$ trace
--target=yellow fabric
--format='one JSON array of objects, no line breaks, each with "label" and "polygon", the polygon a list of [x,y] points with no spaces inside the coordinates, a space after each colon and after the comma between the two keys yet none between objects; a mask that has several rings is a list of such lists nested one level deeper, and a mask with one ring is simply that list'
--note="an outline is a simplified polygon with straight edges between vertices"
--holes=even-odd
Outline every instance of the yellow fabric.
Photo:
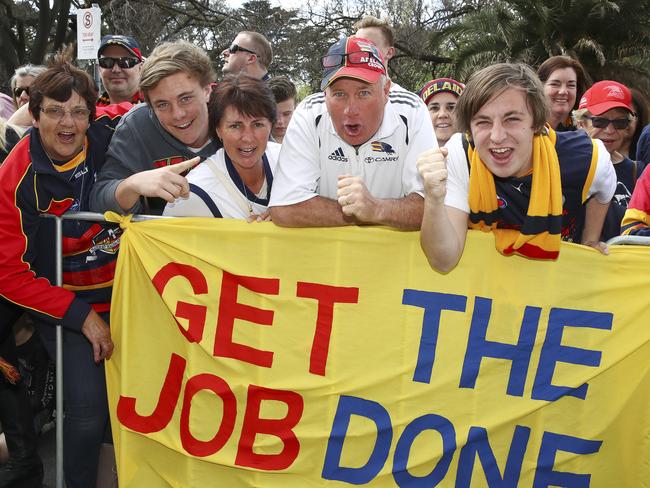
[{"label": "yellow fabric", "polygon": [[[555,148],[556,132],[547,126],[546,134],[534,136],[532,158],[532,182],[531,195],[527,216],[545,217],[562,215],[562,192],[559,162]],[[529,257],[557,256],[561,239],[560,233],[551,233],[547,231],[538,234],[526,235],[517,230],[498,229],[495,220],[490,225],[481,219],[478,223],[470,222],[470,228],[494,232],[497,250],[504,254],[519,254]],[[481,159],[477,151],[470,146],[468,150],[470,165],[469,200],[471,214],[484,213],[489,214],[498,210],[498,205],[494,177]]]},{"label": "yellow fabric", "polygon": [[[549,440],[565,447],[555,453],[552,470],[590,478],[591,488],[642,487],[650,477],[650,329],[647,325],[649,251],[638,246],[614,246],[607,257],[588,247],[564,243],[558,261],[539,261],[499,255],[487,233],[469,231],[464,254],[457,268],[445,276],[430,269],[420,248],[419,233],[368,227],[328,229],[282,229],[270,223],[252,224],[235,220],[190,218],[139,222],[121,221],[125,227],[114,288],[111,327],[116,349],[106,368],[120,487],[292,487],[350,486],[349,482],[326,480],[322,472],[338,406],[353,396],[386,411],[392,436],[376,472],[364,487],[395,487],[405,472],[395,468],[396,453],[407,454],[407,475],[424,478],[438,466],[439,487],[453,487],[458,476],[471,476],[471,487],[489,486],[480,460],[473,455],[473,468],[463,454],[470,430],[485,429],[497,465],[489,469],[503,473],[509,453],[522,452],[521,466],[508,486],[530,487],[544,473],[539,456],[549,455]],[[299,443],[299,453],[287,468],[271,470],[237,464],[252,385],[299,394],[305,406],[293,431]],[[235,318],[231,341],[273,354],[270,368],[214,353],[216,336],[236,307],[225,304],[224,282],[231,275],[278,281],[275,290],[253,291],[240,284],[236,299],[246,313],[259,309],[271,311],[270,326]],[[310,373],[310,360],[319,310],[318,300],[301,297],[301,283],[358,289],[357,303],[335,303],[325,375]],[[173,354],[186,361],[180,391],[168,423],[146,434],[127,428],[116,413],[120,398],[135,398],[135,411],[144,417],[153,413]],[[184,410],[188,381],[221,378],[233,394],[237,409],[231,433],[219,451],[203,456],[189,455],[180,437],[186,424],[195,438],[207,442],[219,432],[225,402],[209,389],[198,392]],[[532,350],[516,368],[510,360],[482,357],[474,387],[462,386],[464,368],[478,355],[469,348],[482,322],[487,323],[486,341],[517,345],[524,321],[536,326],[529,338]],[[374,446],[380,444],[374,422],[365,416],[352,415],[339,460],[342,467],[361,468],[367,464]],[[549,354],[555,356],[550,383],[575,389],[588,383],[585,399],[565,395],[554,401],[532,398]],[[194,269],[205,278],[205,289],[193,289],[186,277],[172,277],[159,294],[151,281],[172,263]],[[444,463],[442,436],[437,430],[425,429],[410,444],[406,441],[418,420],[446,422],[453,427],[454,442]],[[423,332],[424,308],[414,305],[414,298],[444,304],[436,337]],[[254,437],[253,451],[269,455],[281,453],[285,446],[278,436],[260,433]],[[187,310],[205,309],[205,327],[197,343],[187,340]],[[262,401],[260,417],[279,420],[287,416],[288,406],[280,401]],[[571,438],[603,443],[591,454],[571,453],[567,443]],[[553,347],[552,314],[574,310]],[[420,350],[425,357],[435,352],[432,366],[423,368],[427,381],[414,381]],[[511,373],[522,381],[521,394],[507,394]],[[525,432],[530,431],[521,451],[511,447],[515,433]],[[586,355],[579,350],[592,351],[598,358],[596,365],[574,364]],[[610,328],[595,328],[586,313],[604,317]],[[412,486],[434,486],[434,482],[420,481]],[[437,325],[435,311],[427,319]]]}]

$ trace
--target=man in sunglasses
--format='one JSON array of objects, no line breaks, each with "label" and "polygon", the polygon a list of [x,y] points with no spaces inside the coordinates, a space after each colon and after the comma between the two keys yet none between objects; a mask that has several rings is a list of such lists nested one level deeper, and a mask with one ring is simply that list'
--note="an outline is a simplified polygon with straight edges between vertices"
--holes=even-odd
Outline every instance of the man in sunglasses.
[{"label": "man in sunglasses", "polygon": [[133,104],[142,103],[144,99],[139,89],[140,75],[143,60],[138,42],[132,37],[121,35],[107,35],[102,38],[98,52],[98,60],[99,72],[104,91],[98,101],[97,106],[103,106],[125,102],[129,102]]},{"label": "man in sunglasses", "polygon": [[221,52],[225,62],[222,68],[223,74],[236,74],[243,72],[255,78],[265,81],[269,79],[268,68],[272,61],[272,50],[271,45],[267,39],[262,34],[251,31],[243,31],[238,33],[231,45]]},{"label": "man in sunglasses", "polygon": [[386,225],[405,230],[419,229],[423,211],[422,184],[415,165],[419,153],[437,147],[430,118],[418,96],[404,91],[400,97],[389,97],[390,86],[383,54],[370,40],[356,37],[341,38],[323,59],[324,75],[321,86],[323,92],[307,97],[296,110],[286,132],[275,175],[270,204],[272,220],[278,225],[295,227],[370,224]]},{"label": "man in sunglasses", "polygon": [[609,153],[616,173],[617,185],[604,225],[602,239],[607,240],[620,234],[621,223],[634,189],[637,180],[646,165],[638,161],[633,161],[628,157],[624,156],[620,151],[625,142],[626,131],[635,116],[630,90],[623,84],[610,80],[604,80],[596,83],[584,93],[573,116],[577,127],[586,131],[591,138],[601,140]]}]

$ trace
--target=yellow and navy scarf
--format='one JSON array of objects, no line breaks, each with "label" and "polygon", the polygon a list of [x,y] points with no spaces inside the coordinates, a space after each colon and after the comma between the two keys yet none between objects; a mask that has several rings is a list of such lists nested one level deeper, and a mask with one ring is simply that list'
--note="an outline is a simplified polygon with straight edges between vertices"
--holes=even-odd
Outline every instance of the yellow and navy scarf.
[{"label": "yellow and navy scarf", "polygon": [[562,188],[559,161],[555,148],[556,132],[547,126],[544,134],[534,136],[532,158],[532,184],[530,200],[521,230],[496,228],[499,220],[497,194],[493,175],[488,169],[472,147],[467,148],[470,165],[469,195],[470,215],[470,228],[494,232],[496,249],[504,255],[518,254],[529,258],[542,259],[557,259],[560,247],[563,205]]}]

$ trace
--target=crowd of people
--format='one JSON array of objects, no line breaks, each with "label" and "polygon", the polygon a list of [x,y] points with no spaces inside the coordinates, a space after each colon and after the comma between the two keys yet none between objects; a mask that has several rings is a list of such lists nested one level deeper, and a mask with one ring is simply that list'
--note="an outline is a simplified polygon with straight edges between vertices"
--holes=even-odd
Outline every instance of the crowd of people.
[{"label": "crowd of people", "polygon": [[590,246],[607,255],[606,239],[622,234],[650,236],[650,175],[644,168],[650,161],[650,131],[647,102],[640,92],[611,79],[592,83],[578,60],[556,55],[534,69],[523,64],[501,63],[477,71],[465,83],[449,78],[430,79],[415,95],[391,81],[387,68],[396,51],[392,29],[386,22],[367,15],[355,25],[356,34],[342,37],[323,54],[321,91],[297,103],[297,87],[286,77],[271,77],[272,46],[262,34],[242,30],[223,53],[222,75],[219,79],[205,51],[185,41],[161,43],[145,58],[136,39],[123,35],[104,36],[96,56],[103,92],[88,74],[73,65],[70,52],[56,54],[48,66],[20,66],[10,81],[14,113],[0,116],[0,238],[0,317],[0,418],[10,459],[0,470],[0,486],[41,486],[43,471],[36,447],[38,429],[16,346],[18,329],[28,328],[28,340],[40,340],[51,358],[55,354],[54,323],[64,329],[64,473],[68,488],[96,486],[101,446],[111,442],[103,363],[113,351],[109,325],[111,286],[121,230],[112,225],[69,220],[64,224],[64,286],[54,286],[53,223],[40,215],[84,211],[234,218],[292,227],[317,227],[378,224],[402,230],[420,230],[421,246],[432,268],[446,274],[461,260],[468,228],[494,232],[497,251],[537,259],[557,259],[562,240]]}]

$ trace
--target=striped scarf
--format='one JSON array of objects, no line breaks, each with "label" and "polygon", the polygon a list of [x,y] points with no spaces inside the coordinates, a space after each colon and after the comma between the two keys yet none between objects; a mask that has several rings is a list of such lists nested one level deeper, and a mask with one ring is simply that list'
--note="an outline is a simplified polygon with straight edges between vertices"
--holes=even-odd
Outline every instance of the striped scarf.
[{"label": "striped scarf", "polygon": [[534,136],[532,158],[532,184],[530,201],[525,218],[520,230],[496,228],[499,221],[496,189],[493,175],[480,158],[477,151],[470,146],[468,150],[470,165],[469,198],[470,212],[470,228],[494,232],[497,251],[505,255],[518,254],[525,257],[537,259],[557,259],[560,247],[563,204],[562,188],[559,162],[555,148],[556,132],[547,126],[546,133]]}]

